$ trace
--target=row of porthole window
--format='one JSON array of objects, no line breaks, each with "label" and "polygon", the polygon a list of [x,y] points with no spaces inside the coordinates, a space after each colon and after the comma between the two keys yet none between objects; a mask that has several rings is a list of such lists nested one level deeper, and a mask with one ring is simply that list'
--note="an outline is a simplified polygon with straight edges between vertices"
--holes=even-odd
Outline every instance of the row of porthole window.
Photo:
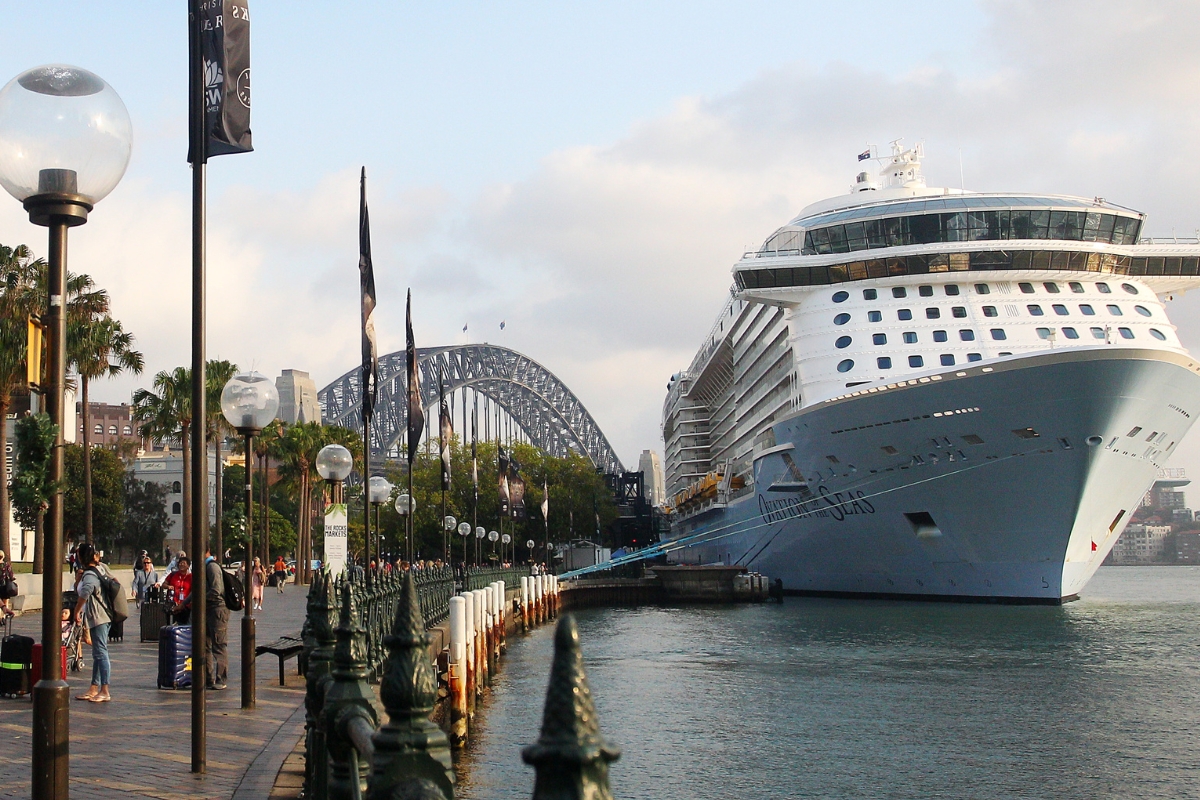
[{"label": "row of porthole window", "polygon": [[[912,355],[907,357],[909,368],[920,368],[925,366],[923,355]],[[882,356],[876,358],[877,369],[885,370],[893,367],[892,357]],[[854,369],[855,363],[852,359],[845,359],[838,364],[837,372],[844,373]],[[956,362],[955,354],[940,354],[939,361],[942,366],[954,366]],[[981,353],[967,353],[967,362],[974,362],[981,361],[983,357]]]},{"label": "row of porthole window", "polygon": [[[962,293],[958,284],[944,284],[943,289],[946,296],[958,296]],[[931,298],[934,294],[934,287],[930,285],[917,286],[919,296]],[[1055,282],[1043,282],[1042,286],[1047,293],[1056,294],[1061,292],[1060,286]],[[878,290],[874,288],[863,289],[863,300],[878,300]],[[840,303],[849,299],[849,292],[841,290],[834,293],[832,297],[834,303]],[[891,289],[893,298],[907,298],[907,287],[898,286]],[[1085,293],[1085,288],[1081,282],[1071,281],[1067,284],[1072,293]],[[1036,290],[1031,282],[1021,282],[1017,285],[1022,293],[1033,294]],[[990,285],[983,283],[973,285],[976,293],[983,295],[990,294]],[[1095,287],[1100,293],[1111,294],[1112,288],[1105,282],[1096,282]],[[1124,283],[1120,287],[1127,293],[1135,295],[1140,293],[1136,285]]]},{"label": "row of porthole window", "polygon": [[[970,329],[959,329],[960,341],[968,342],[976,340],[975,332]],[[902,332],[902,339],[905,344],[918,344],[918,332]],[[1007,340],[1006,332],[1003,328],[990,329],[991,339],[999,341]],[[851,345],[854,340],[849,336],[841,336],[835,342],[835,348],[843,349]],[[948,342],[948,331],[936,329],[933,333],[933,342]],[[1069,339],[1080,339],[1079,332],[1073,327],[1062,327],[1063,336]],[[885,345],[889,342],[885,333],[872,334],[872,345]],[[1116,330],[1123,339],[1136,339],[1133,330],[1127,327],[1121,327]],[[1106,328],[1091,327],[1090,332],[1094,338],[1105,339],[1107,335]],[[1160,341],[1167,341],[1166,335],[1158,329],[1150,328],[1149,332],[1152,337]],[[1052,329],[1038,327],[1037,331],[1040,338],[1049,339]]]},{"label": "row of porthole window", "polygon": [[[1045,310],[1038,304],[1027,304],[1027,311],[1032,316],[1045,316]],[[840,326],[849,323],[852,318],[851,314],[843,312],[834,317],[834,324]],[[937,307],[927,307],[926,312],[926,319],[941,319],[941,309]],[[1064,304],[1052,304],[1051,308],[1056,315],[1067,316],[1071,313]],[[1089,304],[1079,304],[1079,312],[1083,315],[1093,317],[1096,313],[1095,308]],[[984,317],[995,318],[999,316],[996,306],[982,306]],[[966,307],[951,307],[952,317],[961,319],[967,317]],[[1106,309],[1111,316],[1124,316],[1121,307],[1115,304],[1107,304]],[[913,318],[911,309],[898,309],[897,316],[900,321],[908,321]],[[869,322],[882,322],[882,312],[875,310],[867,312]],[[1144,306],[1137,305],[1133,308],[1142,316],[1151,317],[1153,312]]]}]

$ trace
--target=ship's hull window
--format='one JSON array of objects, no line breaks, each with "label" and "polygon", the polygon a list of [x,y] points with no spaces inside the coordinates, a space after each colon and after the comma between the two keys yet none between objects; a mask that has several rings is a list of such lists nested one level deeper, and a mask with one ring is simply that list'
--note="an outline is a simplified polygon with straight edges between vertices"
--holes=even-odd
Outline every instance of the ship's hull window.
[{"label": "ship's hull window", "polygon": [[1027,309],[1030,315],[1035,316],[1043,316],[1044,312],[1040,305],[1034,304],[1027,305]]},{"label": "ship's hull window", "polygon": [[868,322],[880,322],[882,319],[882,315],[880,311],[868,311]]},{"label": "ship's hull window", "polygon": [[951,366],[955,364],[955,358],[953,354],[944,354],[940,355],[940,365],[947,366]]},{"label": "ship's hull window", "polygon": [[1136,311],[1143,316],[1148,317],[1152,316],[1152,312],[1148,309],[1140,305],[1135,306]]},{"label": "ship's hull window", "polygon": [[947,331],[943,330],[935,330],[933,333],[933,340],[936,342],[946,342],[948,338]]},{"label": "ship's hull window", "polygon": [[904,343],[908,344],[912,344],[917,343],[918,340],[916,332],[905,332],[902,334]]},{"label": "ship's hull window", "polygon": [[892,365],[892,361],[890,357],[877,357],[877,368],[882,369],[891,369]]},{"label": "ship's hull window", "polygon": [[878,345],[885,345],[887,342],[887,338],[886,334],[878,333],[873,335],[873,344]]},{"label": "ship's hull window", "polygon": [[1125,327],[1120,327],[1118,330],[1121,336],[1126,339],[1131,340],[1135,338],[1133,331],[1129,328]]},{"label": "ship's hull window", "polygon": [[967,357],[969,362],[976,362],[982,360],[982,354],[978,353],[968,353]]},{"label": "ship's hull window", "polygon": [[843,325],[849,322],[851,318],[851,315],[847,313],[842,313],[835,316],[834,321],[834,325]]},{"label": "ship's hull window", "polygon": [[919,355],[908,356],[909,367],[923,367],[923,357]]},{"label": "ship's hull window", "polygon": [[912,311],[909,309],[898,309],[898,319],[902,321],[907,321],[912,319]]},{"label": "ship's hull window", "polygon": [[1079,339],[1079,335],[1077,330],[1072,327],[1063,327],[1062,330],[1065,337],[1072,340]]},{"label": "ship's hull window", "polygon": [[850,359],[847,359],[840,362],[837,366],[837,371],[840,373],[844,373],[850,371],[854,366],[854,361]]},{"label": "ship's hull window", "polygon": [[1106,334],[1104,329],[1099,327],[1091,327],[1090,331],[1094,338],[1099,339],[1106,339]]},{"label": "ship's hull window", "polygon": [[1119,306],[1114,304],[1108,304],[1107,309],[1110,315],[1117,316],[1122,316],[1123,312]]},{"label": "ship's hull window", "polygon": [[990,333],[993,340],[997,340],[999,341],[1006,340],[1006,333],[1003,329],[995,328],[996,329],[991,329]]},{"label": "ship's hull window", "polygon": [[1157,339],[1161,341],[1166,341],[1167,337],[1161,331],[1152,328],[1148,330],[1152,336]]},{"label": "ship's hull window", "polygon": [[998,316],[998,312],[995,306],[983,306],[983,312],[985,317],[993,317],[993,318]]},{"label": "ship's hull window", "polygon": [[1095,311],[1093,307],[1089,304],[1081,304],[1079,307],[1081,314],[1090,316],[1095,315]]},{"label": "ship's hull window", "polygon": [[1067,316],[1069,312],[1066,306],[1062,304],[1053,304],[1052,308],[1055,314],[1062,316]]},{"label": "ship's hull window", "polygon": [[975,341],[975,332],[970,329],[963,329],[959,331],[960,335],[960,339],[965,342]]}]

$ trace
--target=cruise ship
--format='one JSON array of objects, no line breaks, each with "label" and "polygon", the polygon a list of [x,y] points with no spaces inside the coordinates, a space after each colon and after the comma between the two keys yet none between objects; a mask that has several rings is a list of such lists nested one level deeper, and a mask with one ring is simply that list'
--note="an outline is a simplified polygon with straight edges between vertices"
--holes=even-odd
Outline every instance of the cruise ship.
[{"label": "cruise ship", "polygon": [[848,194],[812,204],[734,264],[731,294],[691,365],[670,378],[662,422],[672,525],[664,548],[675,563],[742,565],[782,581],[784,593],[1058,604],[1078,597],[1200,410],[1200,364],[1181,344],[1165,308],[1173,297],[1200,284],[1200,242],[1143,238],[1144,214],[1100,198],[928,188],[921,174],[922,146],[906,149],[896,141],[876,176],[861,171]]}]

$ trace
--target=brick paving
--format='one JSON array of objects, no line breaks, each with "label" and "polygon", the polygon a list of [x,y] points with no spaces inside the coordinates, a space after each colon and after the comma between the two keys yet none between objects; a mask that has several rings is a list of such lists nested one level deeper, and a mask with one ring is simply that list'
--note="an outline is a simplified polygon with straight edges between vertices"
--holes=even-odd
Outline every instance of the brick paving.
[{"label": "brick paving", "polygon": [[[240,710],[240,612],[231,614],[229,629],[229,690],[207,693],[207,774],[198,776],[190,773],[190,690],[169,691],[156,689],[157,642],[139,643],[137,612],[125,624],[125,641],[111,643],[113,702],[101,704],[70,701],[71,797],[79,799],[122,797],[176,799],[267,797],[279,769],[302,733],[304,683],[296,674],[295,660],[288,661],[287,686],[279,687],[277,660],[268,654],[257,658],[257,709]],[[31,706],[29,699],[0,699],[0,798],[30,796]],[[255,612],[259,645],[299,630],[303,621],[306,587],[289,587],[283,596],[268,588],[263,612]],[[67,675],[72,697],[87,690],[91,674],[90,648],[85,646],[85,670]],[[40,638],[40,611],[14,619],[13,632]]]}]

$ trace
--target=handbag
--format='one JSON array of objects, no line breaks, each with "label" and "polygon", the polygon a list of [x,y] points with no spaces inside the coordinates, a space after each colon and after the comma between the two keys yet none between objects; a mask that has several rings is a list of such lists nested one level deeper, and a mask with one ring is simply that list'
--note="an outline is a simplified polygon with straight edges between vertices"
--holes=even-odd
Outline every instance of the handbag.
[{"label": "handbag", "polygon": [[15,580],[11,579],[2,585],[0,595],[4,600],[15,598],[19,593],[19,588]]}]

